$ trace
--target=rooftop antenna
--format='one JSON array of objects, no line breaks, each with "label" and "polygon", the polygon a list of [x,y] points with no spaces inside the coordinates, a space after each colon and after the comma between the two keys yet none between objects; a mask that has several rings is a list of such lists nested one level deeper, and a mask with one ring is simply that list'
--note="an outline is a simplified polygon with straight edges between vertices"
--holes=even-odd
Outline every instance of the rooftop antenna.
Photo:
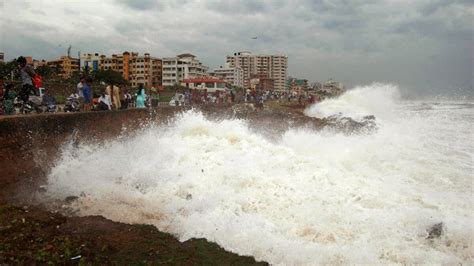
[{"label": "rooftop antenna", "polygon": [[70,44],[67,50],[68,57],[70,57],[71,51],[72,46]]}]

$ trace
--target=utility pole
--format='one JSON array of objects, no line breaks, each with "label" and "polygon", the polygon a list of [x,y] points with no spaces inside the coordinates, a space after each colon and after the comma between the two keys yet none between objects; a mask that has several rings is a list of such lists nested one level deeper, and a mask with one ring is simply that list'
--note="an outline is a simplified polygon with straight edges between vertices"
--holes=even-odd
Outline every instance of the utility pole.
[{"label": "utility pole", "polygon": [[81,55],[80,57],[81,52],[79,50],[78,52],[78,59],[79,69],[79,73],[82,73],[81,60]]}]

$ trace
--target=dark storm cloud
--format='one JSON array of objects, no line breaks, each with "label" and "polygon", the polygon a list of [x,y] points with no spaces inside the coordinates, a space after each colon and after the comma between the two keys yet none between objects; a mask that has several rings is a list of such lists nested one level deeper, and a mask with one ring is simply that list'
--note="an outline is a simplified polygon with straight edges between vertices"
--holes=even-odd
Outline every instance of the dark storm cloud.
[{"label": "dark storm cloud", "polygon": [[[44,40],[40,37],[38,37],[32,34],[24,34],[24,25],[17,25],[8,23],[8,19],[4,25],[5,29],[9,31],[7,39],[13,39],[16,41],[14,43],[7,40],[3,44],[4,46],[2,50],[7,51],[16,51],[20,52],[13,55],[7,54],[9,60],[13,59],[18,56],[23,55],[31,55],[36,57],[34,58],[45,58],[42,56],[52,54],[58,47]],[[40,30],[40,28],[29,25],[32,30]]]},{"label": "dark storm cloud", "polygon": [[422,15],[428,16],[448,6],[453,5],[459,5],[464,7],[465,8],[470,8],[468,7],[473,5],[471,0],[432,0],[420,6],[419,10]]},{"label": "dark storm cloud", "polygon": [[117,2],[126,6],[132,9],[139,10],[147,10],[155,8],[157,6],[159,2],[155,0],[117,0]]},{"label": "dark storm cloud", "polygon": [[[312,0],[274,1],[212,1],[104,0],[93,5],[89,2],[51,0],[42,2],[5,0],[5,9],[2,29],[3,43],[0,49],[5,50],[7,57],[27,52],[39,58],[49,58],[61,55],[70,42],[76,50],[109,54],[129,50],[151,53],[159,57],[171,56],[184,52],[193,52],[206,64],[212,67],[224,64],[225,56],[238,51],[247,50],[255,53],[284,54],[289,55],[289,74],[319,81],[334,78],[351,86],[376,80],[395,82],[406,88],[416,88],[422,92],[431,92],[436,88],[463,86],[472,86],[472,23],[474,10],[472,1],[425,0],[413,1]],[[47,11],[45,16],[41,10]]]},{"label": "dark storm cloud", "polygon": [[126,8],[138,11],[146,11],[150,10],[153,11],[157,9],[162,10],[166,8],[179,8],[191,2],[191,0],[113,0],[117,3],[122,6]]},{"label": "dark storm cloud", "polygon": [[223,13],[228,14],[252,14],[261,13],[265,12],[268,8],[266,4],[262,1],[248,0],[235,1],[219,0],[209,1],[206,5],[207,8],[214,11]]},{"label": "dark storm cloud", "polygon": [[[444,34],[449,34],[449,32],[472,30],[472,4],[470,5],[463,1],[452,1],[438,0],[419,6],[416,10],[419,14],[419,15],[401,23],[399,30],[410,30],[410,26],[412,26],[413,30],[421,30],[429,32],[441,32]],[[469,22],[471,19],[471,25]]]},{"label": "dark storm cloud", "polygon": [[118,3],[130,8],[136,10],[140,11],[151,10],[155,8],[162,8],[162,5],[160,1],[156,0],[116,0]]}]

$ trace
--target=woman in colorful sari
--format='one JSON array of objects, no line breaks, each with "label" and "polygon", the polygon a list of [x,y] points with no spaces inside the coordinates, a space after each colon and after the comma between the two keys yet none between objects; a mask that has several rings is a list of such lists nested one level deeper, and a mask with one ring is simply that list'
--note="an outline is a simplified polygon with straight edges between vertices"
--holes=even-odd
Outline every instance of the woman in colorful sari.
[{"label": "woman in colorful sari", "polygon": [[145,108],[145,102],[146,98],[145,89],[143,88],[143,84],[139,84],[139,87],[136,96],[136,108]]}]

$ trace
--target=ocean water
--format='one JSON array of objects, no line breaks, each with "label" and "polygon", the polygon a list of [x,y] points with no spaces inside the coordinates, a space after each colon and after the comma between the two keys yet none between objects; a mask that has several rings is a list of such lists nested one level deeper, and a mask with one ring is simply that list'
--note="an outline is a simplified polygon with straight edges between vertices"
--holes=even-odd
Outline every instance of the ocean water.
[{"label": "ocean water", "polygon": [[[369,86],[355,88],[337,99],[325,101],[310,107],[305,111],[306,115],[317,117],[351,117],[356,120],[368,115],[376,116],[377,131],[363,134],[344,134],[328,130],[315,131],[307,128],[293,128],[270,140],[243,120],[210,121],[198,112],[190,111],[177,115],[170,124],[150,126],[133,136],[111,140],[99,146],[64,144],[61,157],[49,174],[46,196],[55,199],[82,195],[72,206],[79,215],[102,215],[115,221],[152,224],[161,230],[175,234],[182,241],[195,237],[206,238],[235,253],[252,256],[275,265],[301,265],[355,263],[473,263],[473,203],[474,103],[465,101],[409,101],[400,99],[397,87],[389,84],[373,84]],[[444,226],[441,238],[427,239],[427,229],[441,221]]]}]

